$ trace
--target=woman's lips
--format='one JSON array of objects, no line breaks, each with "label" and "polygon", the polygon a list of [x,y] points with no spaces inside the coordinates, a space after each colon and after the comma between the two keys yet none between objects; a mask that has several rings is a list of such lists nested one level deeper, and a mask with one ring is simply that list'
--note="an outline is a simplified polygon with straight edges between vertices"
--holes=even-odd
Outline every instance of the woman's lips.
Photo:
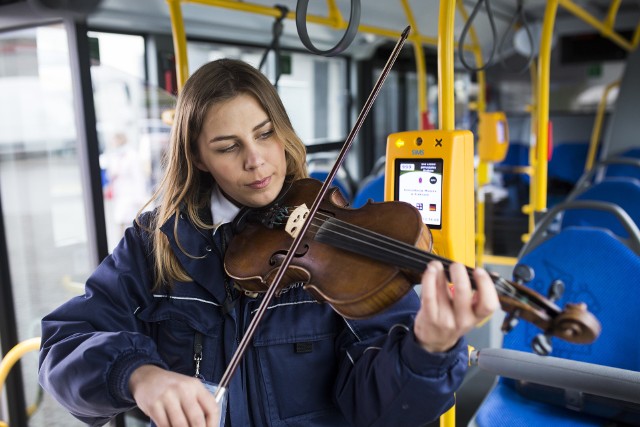
[{"label": "woman's lips", "polygon": [[247,186],[253,189],[262,189],[268,186],[271,180],[271,177],[266,177],[264,179],[252,182]]}]

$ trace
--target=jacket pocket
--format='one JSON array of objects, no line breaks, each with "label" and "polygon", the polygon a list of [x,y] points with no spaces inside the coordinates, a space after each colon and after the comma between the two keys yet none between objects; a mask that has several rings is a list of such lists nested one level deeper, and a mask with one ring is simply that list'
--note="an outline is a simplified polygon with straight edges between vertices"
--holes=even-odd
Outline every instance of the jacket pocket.
[{"label": "jacket pocket", "polygon": [[[290,422],[316,418],[324,413],[337,411],[334,401],[334,385],[338,368],[335,345],[336,336],[344,325],[344,321],[327,306],[315,303],[277,307],[269,310],[269,314],[261,326],[266,326],[257,333],[253,343],[262,379],[264,384],[268,409],[272,420],[286,420]],[[277,324],[281,327],[269,327]]]},{"label": "jacket pocket", "polygon": [[218,307],[210,306],[205,302],[194,301],[184,298],[163,297],[158,299],[153,305],[142,310],[137,313],[138,318],[148,324],[152,335],[155,341],[160,355],[172,371],[191,376],[195,374],[194,350],[196,333],[202,335],[202,360],[200,364],[200,373],[207,378],[212,378],[217,355],[215,350],[220,347],[216,344],[221,334],[222,320]]}]

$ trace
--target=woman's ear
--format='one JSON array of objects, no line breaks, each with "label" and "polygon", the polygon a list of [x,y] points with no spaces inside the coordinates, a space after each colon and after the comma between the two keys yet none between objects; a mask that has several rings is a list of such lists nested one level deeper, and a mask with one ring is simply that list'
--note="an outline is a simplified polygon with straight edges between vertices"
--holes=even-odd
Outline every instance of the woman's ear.
[{"label": "woman's ear", "polygon": [[200,170],[204,172],[209,172],[209,171],[204,163],[201,161],[199,156],[196,156],[194,160],[194,163],[196,167]]},{"label": "woman's ear", "polygon": [[196,147],[195,153],[194,151],[193,156],[193,160],[196,167],[200,170],[204,172],[209,172],[206,166],[202,161],[200,155]]}]

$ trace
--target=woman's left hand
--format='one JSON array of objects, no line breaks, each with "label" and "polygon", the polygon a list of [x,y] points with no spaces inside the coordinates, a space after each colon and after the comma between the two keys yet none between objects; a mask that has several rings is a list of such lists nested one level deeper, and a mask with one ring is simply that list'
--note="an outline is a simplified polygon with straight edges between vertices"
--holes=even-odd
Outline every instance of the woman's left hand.
[{"label": "woman's left hand", "polygon": [[472,290],[470,281],[465,266],[459,263],[453,263],[448,270],[454,287],[450,287],[444,271],[443,265],[437,261],[432,261],[428,266],[422,277],[421,306],[415,319],[414,328],[414,335],[424,349],[433,353],[446,351],[452,348],[460,338],[493,313],[499,306],[499,300],[492,280],[484,269],[478,268],[474,270],[473,277],[476,284],[476,291]]}]

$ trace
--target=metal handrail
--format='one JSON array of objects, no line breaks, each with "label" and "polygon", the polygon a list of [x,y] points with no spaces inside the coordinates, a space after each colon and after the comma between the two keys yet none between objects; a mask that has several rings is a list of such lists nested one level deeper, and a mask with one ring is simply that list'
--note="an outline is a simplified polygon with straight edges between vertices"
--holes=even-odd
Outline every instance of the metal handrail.
[{"label": "metal handrail", "polygon": [[[15,364],[27,353],[33,351],[37,351],[40,349],[41,341],[41,337],[34,337],[20,342],[13,347],[2,359],[0,363],[0,394],[1,394],[4,384],[9,373]],[[8,427],[7,423],[0,420],[0,427]]]}]

